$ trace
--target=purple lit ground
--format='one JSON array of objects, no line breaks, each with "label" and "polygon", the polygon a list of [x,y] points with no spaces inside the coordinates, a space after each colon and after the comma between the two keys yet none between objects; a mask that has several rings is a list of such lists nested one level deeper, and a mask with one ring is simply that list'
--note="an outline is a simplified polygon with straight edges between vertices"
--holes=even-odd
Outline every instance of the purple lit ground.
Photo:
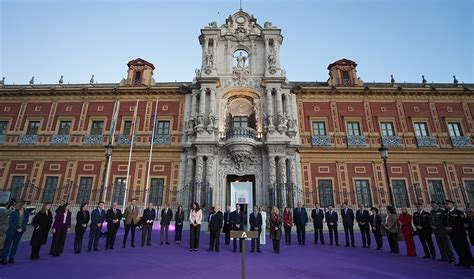
[{"label": "purple lit ground", "polygon": [[[65,252],[61,257],[52,257],[47,255],[51,240],[41,250],[41,260],[33,262],[29,260],[30,248],[28,241],[21,242],[16,258],[16,263],[12,265],[0,266],[0,279],[45,278],[65,278],[69,279],[80,278],[197,278],[222,278],[229,279],[240,278],[241,258],[240,254],[231,252],[232,248],[223,244],[223,234],[221,238],[221,253],[208,252],[209,233],[201,231],[201,246],[199,252],[189,252],[189,230],[183,231],[183,244],[166,246],[159,246],[159,229],[154,229],[152,239],[152,247],[140,247],[141,231],[137,231],[136,248],[121,248],[123,230],[119,231],[115,251],[104,251],[105,239],[100,240],[100,252],[84,253],[75,256],[72,252],[74,234],[68,234]],[[313,245],[313,234],[308,233],[306,246],[291,245],[287,246],[283,244],[279,255],[274,254],[271,249],[271,242],[268,238],[262,254],[246,253],[246,278],[407,278],[440,278],[447,279],[474,278],[474,269],[469,270],[445,263],[421,258],[423,255],[421,246],[416,238],[418,257],[414,258],[405,256],[405,245],[400,241],[401,254],[395,255],[388,252],[388,246],[384,237],[384,252],[371,249]],[[360,235],[356,233],[356,244],[360,247]],[[344,244],[344,234],[340,233],[341,244]],[[246,249],[250,250],[250,242],[246,241]],[[83,245],[86,247],[88,231]],[[174,238],[174,232],[170,232],[170,238]],[[292,235],[295,243],[296,236]]]}]

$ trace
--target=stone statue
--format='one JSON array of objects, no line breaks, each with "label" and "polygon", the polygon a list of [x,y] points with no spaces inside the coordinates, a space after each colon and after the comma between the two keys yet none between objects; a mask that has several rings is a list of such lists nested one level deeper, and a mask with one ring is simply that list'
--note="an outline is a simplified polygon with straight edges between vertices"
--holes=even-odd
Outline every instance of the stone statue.
[{"label": "stone statue", "polygon": [[208,51],[208,52],[205,57],[206,67],[212,68],[214,64],[214,59],[213,55],[211,51]]},{"label": "stone statue", "polygon": [[237,68],[241,68],[241,69],[245,68],[245,64],[247,57],[243,56],[241,51],[240,53],[239,51],[239,56],[233,58],[236,58],[237,62]]},{"label": "stone statue", "polygon": [[422,82],[423,86],[426,85],[427,82],[424,75],[422,75]]},{"label": "stone statue", "polygon": [[390,80],[391,84],[393,84],[395,83],[395,80],[392,74],[391,76],[390,74],[391,78],[391,82]]},{"label": "stone statue", "polygon": [[215,127],[216,116],[213,114],[212,113],[209,117],[209,121],[210,121],[209,125],[213,127]]},{"label": "stone statue", "polygon": [[458,81],[455,76],[454,74],[453,76],[453,83],[456,88],[458,84]]},{"label": "stone statue", "polygon": [[213,21],[209,23],[209,27],[216,28],[217,28],[217,23],[214,21]]},{"label": "stone statue", "polygon": [[92,75],[92,76],[89,82],[91,83],[89,84],[93,84],[95,82],[94,79],[94,75]]},{"label": "stone statue", "polygon": [[276,62],[276,61],[275,57],[273,53],[270,53],[267,58],[268,62],[268,63],[270,67],[275,66]]},{"label": "stone statue", "polygon": [[5,77],[2,77],[1,82],[0,80],[0,85],[4,85],[5,83]]},{"label": "stone statue", "polygon": [[30,85],[33,85],[34,83],[34,75],[29,82]]},{"label": "stone statue", "polygon": [[204,124],[204,116],[202,115],[198,115],[197,120],[198,127],[199,126],[203,126]]},{"label": "stone statue", "polygon": [[57,82],[62,85],[63,83],[63,75],[62,74],[59,81]]},{"label": "stone statue", "polygon": [[196,77],[200,77],[201,75],[201,70],[197,68],[195,70]]},{"label": "stone statue", "polygon": [[289,119],[288,122],[288,126],[289,130],[295,130],[295,127],[296,121],[292,119]]}]

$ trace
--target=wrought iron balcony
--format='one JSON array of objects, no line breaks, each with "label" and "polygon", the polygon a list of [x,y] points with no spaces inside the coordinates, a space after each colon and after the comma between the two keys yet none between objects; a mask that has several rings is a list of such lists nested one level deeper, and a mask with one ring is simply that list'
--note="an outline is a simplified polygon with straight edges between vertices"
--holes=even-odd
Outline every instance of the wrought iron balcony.
[{"label": "wrought iron balcony", "polygon": [[154,139],[153,140],[153,144],[160,145],[170,145],[171,143],[171,136],[169,135],[155,135]]},{"label": "wrought iron balcony", "polygon": [[255,140],[256,138],[256,132],[254,129],[246,127],[235,127],[230,129],[229,129],[226,134],[226,140],[236,138],[246,138]]},{"label": "wrought iron balcony", "polygon": [[[117,144],[120,145],[130,145],[131,140],[130,139],[129,135],[119,135],[118,138]],[[136,143],[136,136],[133,141],[134,143],[135,145]]]},{"label": "wrought iron balcony", "polygon": [[69,144],[70,140],[70,135],[52,135],[50,143],[56,145],[65,145]]},{"label": "wrought iron balcony", "polygon": [[366,137],[364,136],[358,135],[354,135],[352,136],[347,136],[347,144],[348,146],[363,147],[367,146]]},{"label": "wrought iron balcony", "polygon": [[420,147],[437,147],[437,140],[435,137],[427,136],[420,136],[416,137],[417,146]]},{"label": "wrought iron balcony", "polygon": [[0,135],[0,144],[5,144],[6,140],[6,136],[4,135]]},{"label": "wrought iron balcony", "polygon": [[18,144],[25,145],[32,145],[36,144],[38,140],[38,136],[36,135],[20,135],[19,139],[18,140]]},{"label": "wrought iron balcony", "polygon": [[315,146],[331,146],[331,137],[329,136],[319,135],[316,135],[312,136],[312,145]]},{"label": "wrought iron balcony", "polygon": [[85,145],[102,145],[103,143],[103,135],[91,135],[89,134],[84,136],[84,141],[83,141]]},{"label": "wrought iron balcony", "polygon": [[383,144],[387,147],[393,147],[397,148],[402,146],[402,142],[400,137],[396,136],[382,136],[382,140]]},{"label": "wrought iron balcony", "polygon": [[468,148],[472,147],[472,145],[470,137],[462,136],[459,136],[455,137],[451,137],[451,142],[453,147],[456,148]]}]

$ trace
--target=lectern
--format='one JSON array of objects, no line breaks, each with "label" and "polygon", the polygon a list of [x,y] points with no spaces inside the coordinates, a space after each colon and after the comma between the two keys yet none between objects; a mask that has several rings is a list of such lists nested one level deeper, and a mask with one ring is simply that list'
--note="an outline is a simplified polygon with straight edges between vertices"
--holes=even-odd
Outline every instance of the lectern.
[{"label": "lectern", "polygon": [[241,246],[242,251],[241,255],[242,259],[241,268],[242,266],[242,279],[246,278],[245,277],[245,240],[248,238],[252,239],[253,238],[258,238],[258,231],[231,231],[230,233],[230,237],[233,238],[237,238],[242,240],[241,243],[242,248]]}]

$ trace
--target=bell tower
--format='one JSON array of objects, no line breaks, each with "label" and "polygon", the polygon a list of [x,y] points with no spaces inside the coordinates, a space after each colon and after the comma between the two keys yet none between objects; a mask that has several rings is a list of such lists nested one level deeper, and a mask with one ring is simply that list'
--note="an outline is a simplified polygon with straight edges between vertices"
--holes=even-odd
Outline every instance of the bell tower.
[{"label": "bell tower", "polygon": [[187,166],[182,168],[183,193],[189,192],[188,197],[198,201],[211,192],[212,200],[223,208],[229,203],[229,192],[228,177],[253,177],[254,196],[253,201],[260,205],[268,206],[276,204],[280,206],[293,205],[296,201],[293,195],[288,194],[299,182],[297,167],[299,138],[297,128],[296,99],[286,78],[286,73],[280,64],[280,50],[283,40],[280,29],[269,22],[260,25],[254,16],[240,10],[226,18],[222,25],[212,22],[201,30],[199,41],[202,51],[201,66],[197,68],[191,92],[186,96],[185,127],[183,141],[185,145],[184,161]]}]

